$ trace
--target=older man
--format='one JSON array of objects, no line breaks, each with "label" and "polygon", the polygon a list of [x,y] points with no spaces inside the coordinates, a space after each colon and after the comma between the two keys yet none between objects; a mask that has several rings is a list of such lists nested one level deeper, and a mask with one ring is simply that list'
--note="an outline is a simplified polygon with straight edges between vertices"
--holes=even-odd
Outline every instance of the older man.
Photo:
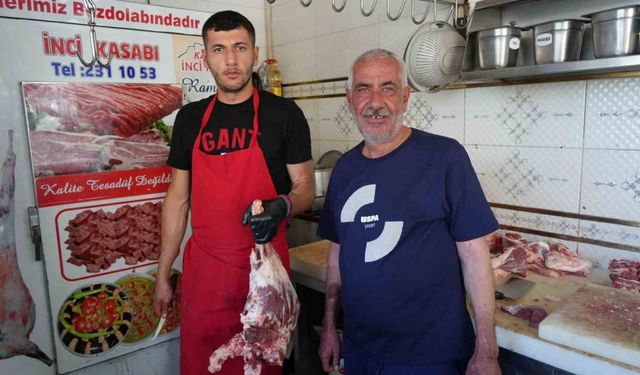
[{"label": "older man", "polygon": [[[396,56],[387,50],[373,50],[362,54],[354,63],[349,74],[347,103],[365,140],[343,156],[333,170],[318,233],[331,242],[327,275],[327,295],[320,354],[326,372],[339,363],[340,345],[335,328],[335,318],[339,301],[343,304],[345,321],[344,352],[346,373],[350,375],[371,374],[415,375],[438,374],[499,374],[495,332],[493,283],[488,249],[482,237],[497,229],[497,223],[488,205],[464,148],[455,140],[403,126],[403,113],[407,108],[410,91],[407,85],[404,63]],[[472,302],[476,328],[476,335],[466,308],[465,289]]]}]

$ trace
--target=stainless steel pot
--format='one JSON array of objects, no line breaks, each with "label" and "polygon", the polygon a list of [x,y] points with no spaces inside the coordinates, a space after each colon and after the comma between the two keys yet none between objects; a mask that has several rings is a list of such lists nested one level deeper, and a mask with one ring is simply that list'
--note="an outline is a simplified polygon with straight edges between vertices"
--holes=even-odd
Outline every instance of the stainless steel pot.
[{"label": "stainless steel pot", "polygon": [[535,60],[536,64],[541,64],[554,63],[579,60],[580,56],[585,25],[589,21],[581,20],[559,20],[533,26],[534,33],[535,53]]},{"label": "stainless steel pot", "polygon": [[314,169],[315,187],[315,197],[324,197],[326,194],[331,173],[333,168],[320,168],[318,169]]},{"label": "stainless steel pot", "polygon": [[640,6],[626,6],[628,7],[615,8],[583,16],[592,19],[593,31],[594,53],[596,58],[619,56],[632,54],[636,52],[638,35],[640,31]]},{"label": "stainless steel pot", "polygon": [[477,32],[477,40],[478,44],[477,49],[479,65],[481,69],[494,69],[515,66],[517,62],[518,53],[520,46],[521,28],[509,26],[502,26],[500,27],[483,30]]}]

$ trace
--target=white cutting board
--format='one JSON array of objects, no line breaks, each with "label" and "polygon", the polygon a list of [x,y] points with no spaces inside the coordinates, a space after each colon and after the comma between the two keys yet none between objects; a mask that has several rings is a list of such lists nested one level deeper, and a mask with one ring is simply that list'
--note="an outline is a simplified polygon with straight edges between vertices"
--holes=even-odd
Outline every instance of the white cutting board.
[{"label": "white cutting board", "polygon": [[640,367],[640,293],[636,293],[593,284],[586,284],[541,322],[538,333],[540,338],[634,366]]}]

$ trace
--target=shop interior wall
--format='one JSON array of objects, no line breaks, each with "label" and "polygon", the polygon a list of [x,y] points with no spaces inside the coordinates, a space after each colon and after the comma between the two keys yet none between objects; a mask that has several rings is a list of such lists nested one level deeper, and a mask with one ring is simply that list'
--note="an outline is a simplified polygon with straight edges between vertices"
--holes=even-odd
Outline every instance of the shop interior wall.
[{"label": "shop interior wall", "polygon": [[[581,255],[594,261],[597,267],[606,268],[611,258],[640,259],[640,77],[574,81],[446,90],[436,94],[412,92],[404,123],[413,127],[454,138],[466,147],[489,201],[510,207],[493,209],[500,223],[527,231],[543,232],[545,236],[523,233],[527,238],[563,242]],[[385,2],[380,2],[370,17],[361,15],[358,1],[348,1],[343,12],[336,13],[329,2],[315,1],[306,9],[297,0],[278,0],[272,6],[274,56],[279,60],[285,86],[285,96],[294,99],[303,110],[311,127],[314,160],[333,148],[344,152],[362,140],[346,105],[344,94],[348,67],[359,54],[372,48],[386,48],[402,56],[410,37],[420,27],[412,24],[409,5],[405,8],[400,19],[391,22],[386,16]],[[550,18],[577,17],[588,12],[631,3],[627,1],[600,2],[596,1],[543,1],[535,2],[536,9],[517,7],[501,12],[504,25],[514,20],[521,26]],[[446,18],[448,7],[441,5],[437,18]],[[614,220],[588,220],[587,215]],[[392,1],[393,9],[402,3]]]}]

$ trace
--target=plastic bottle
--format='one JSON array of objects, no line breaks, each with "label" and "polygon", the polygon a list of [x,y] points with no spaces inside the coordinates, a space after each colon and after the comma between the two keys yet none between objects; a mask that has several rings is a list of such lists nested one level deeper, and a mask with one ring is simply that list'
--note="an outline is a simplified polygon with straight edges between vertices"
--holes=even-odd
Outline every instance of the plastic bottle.
[{"label": "plastic bottle", "polygon": [[277,96],[282,96],[282,75],[279,69],[278,65],[278,61],[275,59],[269,59],[267,67],[267,77],[268,85],[264,88]]},{"label": "plastic bottle", "polygon": [[268,65],[268,61],[271,61],[269,60],[265,60],[257,70],[256,74],[257,73],[260,80],[261,86],[260,88],[263,90],[267,90],[268,88],[267,75]]}]

